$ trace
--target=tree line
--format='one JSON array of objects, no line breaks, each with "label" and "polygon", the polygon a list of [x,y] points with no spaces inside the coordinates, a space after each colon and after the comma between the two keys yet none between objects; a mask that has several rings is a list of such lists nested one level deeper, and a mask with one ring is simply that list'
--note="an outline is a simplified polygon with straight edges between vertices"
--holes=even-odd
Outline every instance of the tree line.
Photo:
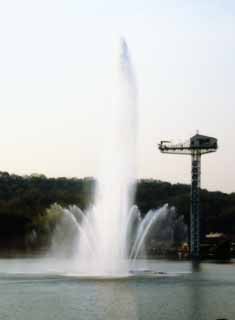
[{"label": "tree line", "polygon": [[[7,244],[5,243],[14,242],[12,244],[24,247],[28,235],[32,236],[33,232],[38,233],[37,244],[38,245],[46,242],[53,230],[58,218],[55,214],[51,214],[52,211],[47,210],[52,204],[56,203],[64,207],[74,204],[78,206],[83,210],[87,208],[94,200],[94,192],[96,183],[93,178],[84,178],[84,179],[60,177],[61,178],[48,178],[44,175],[35,174],[28,176],[21,176],[4,172],[0,172],[0,248]],[[150,209],[156,209],[167,203],[171,206],[175,206],[178,215],[183,215],[185,223],[189,225],[190,207],[190,186],[185,184],[173,184],[151,179],[148,180],[144,179],[137,181],[135,202],[139,208],[143,217]],[[235,193],[228,194],[221,192],[210,192],[206,190],[201,190],[201,224],[202,234],[204,235],[210,232],[221,232],[235,235]]]}]

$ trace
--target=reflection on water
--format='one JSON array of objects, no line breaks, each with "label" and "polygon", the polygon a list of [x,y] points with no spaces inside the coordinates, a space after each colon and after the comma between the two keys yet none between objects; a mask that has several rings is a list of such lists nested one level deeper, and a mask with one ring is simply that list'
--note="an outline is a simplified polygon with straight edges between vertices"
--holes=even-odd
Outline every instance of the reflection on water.
[{"label": "reflection on water", "polygon": [[190,314],[190,318],[191,320],[198,319],[203,319],[203,316],[206,320],[207,318],[208,317],[205,318],[207,311],[205,308],[204,303],[203,291],[201,287],[200,278],[198,272],[200,272],[200,264],[197,262],[193,262],[192,265],[192,269],[194,273],[194,277],[193,282],[192,284],[187,286],[188,298],[188,313]]},{"label": "reflection on water", "polygon": [[[189,262],[148,261],[148,266],[151,270],[168,272],[168,276],[110,280],[84,279],[45,272],[53,266],[45,264],[43,269],[44,273],[38,274],[37,261],[17,260],[0,260],[0,285],[2,289],[0,304],[0,319],[33,320],[125,320],[213,320],[221,318],[234,319],[235,311],[234,303],[235,291],[235,264],[221,264],[203,263],[197,266],[193,265]],[[19,275],[13,274],[17,269],[25,272]],[[145,261],[139,261],[139,269]],[[29,274],[25,274],[28,270],[34,271]],[[40,266],[42,272],[43,262]]]},{"label": "reflection on water", "polygon": [[191,262],[191,266],[192,272],[199,272],[201,269],[201,265],[200,261],[196,260]]},{"label": "reflection on water", "polygon": [[130,287],[126,281],[115,281],[117,282],[110,281],[106,281],[108,282],[97,285],[96,290],[96,305],[99,306],[100,311],[101,311],[99,316],[101,319],[108,320],[112,319],[115,320],[125,319],[132,320],[137,320],[139,319],[138,315],[138,311],[137,304],[138,303],[136,295],[134,288]]}]

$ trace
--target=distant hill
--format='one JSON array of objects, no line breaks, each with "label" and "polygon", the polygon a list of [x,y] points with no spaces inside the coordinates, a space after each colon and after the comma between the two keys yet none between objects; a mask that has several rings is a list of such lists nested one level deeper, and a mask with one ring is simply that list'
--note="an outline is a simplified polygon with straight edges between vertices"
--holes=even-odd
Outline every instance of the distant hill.
[{"label": "distant hill", "polygon": [[[0,172],[0,248],[8,245],[21,247],[24,249],[33,232],[37,232],[38,236],[36,246],[41,245],[46,243],[56,223],[57,215],[49,215],[47,210],[52,204],[57,203],[65,207],[72,204],[76,204],[82,209],[87,208],[94,199],[95,180],[92,178],[76,179],[78,178],[48,178],[43,175],[39,175],[21,176],[4,172]],[[139,180],[137,184],[136,197],[136,203],[144,216],[148,210],[158,208],[167,203],[171,206],[176,206],[177,214],[184,216],[185,223],[189,224],[190,202],[190,186],[183,184],[173,184],[156,180]],[[206,190],[201,190],[201,224],[202,234],[206,234],[210,232],[220,232],[228,234],[235,234],[235,193],[228,194],[220,192],[210,192]]]},{"label": "distant hill", "polygon": [[[173,184],[156,180],[140,180],[137,185],[136,202],[142,212],[145,212],[152,208],[157,208],[161,206],[165,203],[167,203],[171,206],[175,206],[178,214],[184,216],[185,221],[189,226],[190,208],[190,185],[180,184]],[[218,191],[213,192],[202,189],[200,193],[201,202],[201,206],[200,210],[201,214],[201,224],[202,236],[211,232],[220,232],[235,235],[235,193],[228,194]]]}]

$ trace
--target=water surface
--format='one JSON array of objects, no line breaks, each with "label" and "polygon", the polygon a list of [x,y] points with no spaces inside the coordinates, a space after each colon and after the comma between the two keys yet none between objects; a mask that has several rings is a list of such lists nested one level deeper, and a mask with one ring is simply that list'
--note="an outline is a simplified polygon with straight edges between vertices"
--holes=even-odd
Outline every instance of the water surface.
[{"label": "water surface", "polygon": [[[151,260],[147,262],[148,268],[155,271],[159,271],[168,273],[152,277],[138,277],[118,279],[90,279],[67,275],[64,270],[60,273],[59,263],[54,266],[54,271],[48,261],[33,259],[1,259],[0,264],[0,284],[1,288],[0,311],[0,319],[29,320],[55,320],[89,320],[94,319],[101,320],[159,320],[211,320],[220,318],[235,319],[235,263],[203,263],[198,267],[192,267],[191,262],[176,262]],[[141,260],[138,267],[147,267]]]}]

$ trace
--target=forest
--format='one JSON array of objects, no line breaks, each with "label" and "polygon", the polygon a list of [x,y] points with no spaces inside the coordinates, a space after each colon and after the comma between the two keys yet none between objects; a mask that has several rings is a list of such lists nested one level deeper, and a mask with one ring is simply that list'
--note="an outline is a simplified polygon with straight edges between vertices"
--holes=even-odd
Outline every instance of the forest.
[{"label": "forest", "polygon": [[[84,210],[90,206],[94,200],[95,180],[90,177],[81,179],[61,177],[59,178],[47,178],[45,175],[33,174],[29,176],[21,176],[4,172],[0,172],[0,249],[9,248],[20,248],[23,250],[28,247],[31,249],[47,245],[54,228],[59,218],[58,214],[52,210],[48,210],[52,205],[56,203],[64,207],[74,204]],[[167,203],[171,206],[175,206],[177,215],[183,215],[185,224],[189,225],[190,205],[190,186],[185,184],[174,184],[157,180],[149,179],[142,179],[137,182],[135,203],[139,208],[143,217],[150,209],[156,209]],[[221,232],[230,235],[235,235],[235,193],[227,194],[219,191],[213,192],[201,189],[201,228],[203,236],[211,232]],[[37,233],[37,237],[33,236]]]}]

